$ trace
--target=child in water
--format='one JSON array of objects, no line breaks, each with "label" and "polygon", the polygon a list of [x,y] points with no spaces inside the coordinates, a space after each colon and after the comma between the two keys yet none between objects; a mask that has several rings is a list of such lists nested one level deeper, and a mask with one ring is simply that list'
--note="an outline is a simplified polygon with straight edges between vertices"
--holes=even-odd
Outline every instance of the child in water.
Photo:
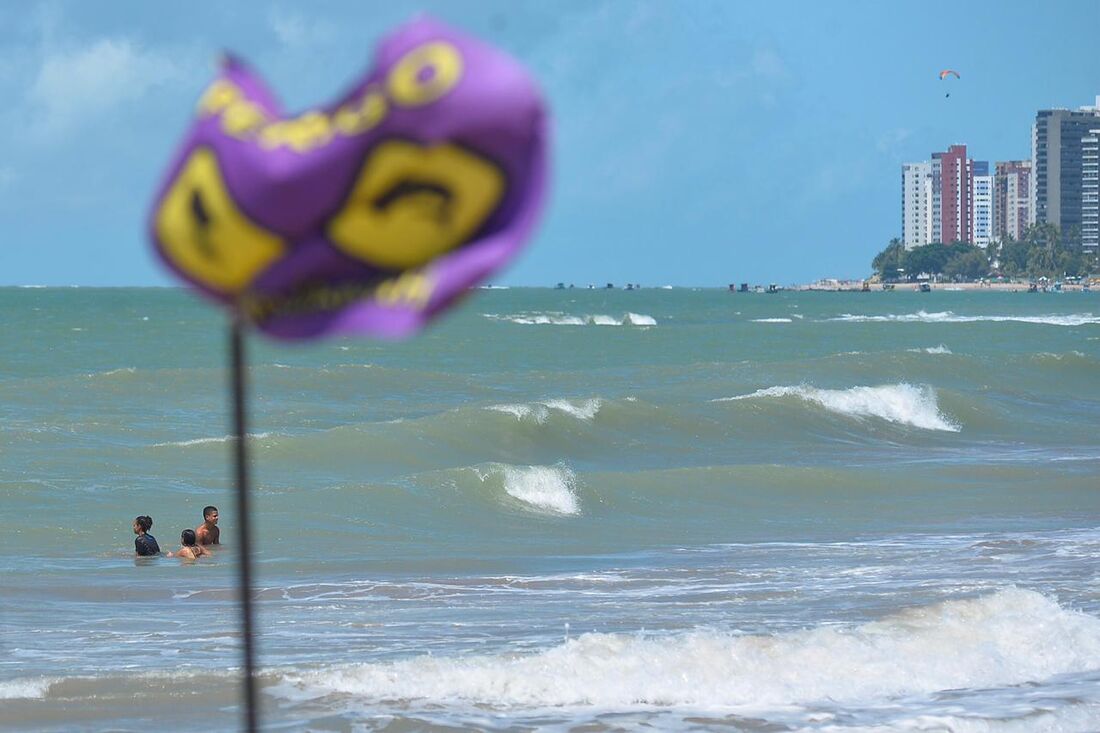
[{"label": "child in water", "polygon": [[133,533],[138,536],[135,539],[135,549],[138,556],[152,556],[160,554],[160,548],[155,538],[148,532],[152,525],[152,521],[151,517],[145,515],[136,517],[133,523]]},{"label": "child in water", "polygon": [[212,554],[204,546],[197,544],[195,531],[191,529],[186,529],[181,532],[181,548],[174,553],[168,552],[169,557],[177,557],[187,559],[195,559],[201,556]]}]

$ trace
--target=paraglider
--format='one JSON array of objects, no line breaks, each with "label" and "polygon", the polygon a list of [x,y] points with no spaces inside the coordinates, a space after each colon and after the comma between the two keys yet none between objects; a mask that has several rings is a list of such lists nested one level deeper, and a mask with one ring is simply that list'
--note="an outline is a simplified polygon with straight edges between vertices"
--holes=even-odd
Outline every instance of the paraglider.
[{"label": "paraglider", "polygon": [[[961,78],[960,74],[956,71],[951,69],[945,69],[939,73],[939,80],[943,81],[953,76],[956,80]],[[949,91],[945,94],[945,98],[950,98],[950,93]]]}]

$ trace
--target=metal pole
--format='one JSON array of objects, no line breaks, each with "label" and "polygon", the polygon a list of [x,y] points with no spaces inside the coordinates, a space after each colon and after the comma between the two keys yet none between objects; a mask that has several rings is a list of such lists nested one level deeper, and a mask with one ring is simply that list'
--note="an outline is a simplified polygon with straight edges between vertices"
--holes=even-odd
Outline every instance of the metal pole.
[{"label": "metal pole", "polygon": [[233,317],[231,330],[232,389],[234,402],[235,463],[238,527],[238,578],[243,642],[245,722],[245,730],[251,733],[258,732],[258,720],[253,629],[252,584],[249,495],[249,485],[246,420],[246,392],[244,358],[243,327],[238,317]]}]

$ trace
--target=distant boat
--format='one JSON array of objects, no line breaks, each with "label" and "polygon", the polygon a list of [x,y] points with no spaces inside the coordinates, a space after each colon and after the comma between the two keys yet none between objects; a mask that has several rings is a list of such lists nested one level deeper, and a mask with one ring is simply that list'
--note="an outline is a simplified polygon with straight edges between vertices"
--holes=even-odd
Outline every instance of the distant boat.
[{"label": "distant boat", "polygon": [[766,292],[772,294],[779,292],[779,287],[774,283],[769,285]]},{"label": "distant boat", "polygon": [[931,287],[929,283],[920,283],[919,288],[919,292],[931,292]]},{"label": "distant boat", "polygon": [[891,283],[883,283],[882,286],[882,290],[885,291],[893,291],[895,288],[895,284]]},{"label": "distant boat", "polygon": [[555,289],[560,290],[565,289],[565,284],[562,282],[558,282],[555,287]]}]

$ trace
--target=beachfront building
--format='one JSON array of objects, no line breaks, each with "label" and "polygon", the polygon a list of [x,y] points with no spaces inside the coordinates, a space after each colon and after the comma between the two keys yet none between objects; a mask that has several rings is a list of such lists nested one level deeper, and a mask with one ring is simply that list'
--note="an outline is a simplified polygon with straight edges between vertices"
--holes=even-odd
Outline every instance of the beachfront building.
[{"label": "beachfront building", "polygon": [[993,233],[994,240],[1001,241],[1007,238],[1021,240],[1027,228],[1034,220],[1031,195],[1031,182],[1032,176],[1031,161],[1000,161],[995,164],[993,214],[994,218]]},{"label": "beachfront building", "polygon": [[973,161],[971,165],[972,175],[972,209],[970,218],[971,224],[970,243],[985,248],[993,239],[994,193],[994,176],[989,174],[989,161]]},{"label": "beachfront building", "polygon": [[968,159],[966,145],[951,145],[947,151],[932,153],[932,241],[946,243],[971,241],[972,233],[971,220],[973,200],[973,178],[972,161]]},{"label": "beachfront building", "polygon": [[[1100,121],[1082,140],[1082,212],[1081,239],[1082,247],[1085,251],[1093,253],[1100,251]],[[1098,107],[1100,107],[1100,98],[1098,98]]]},{"label": "beachfront building", "polygon": [[1084,153],[1092,138],[1091,131],[1100,127],[1100,97],[1096,97],[1096,105],[1075,110],[1061,109],[1038,110],[1032,132],[1032,157],[1035,222],[1057,225],[1065,238],[1076,232],[1083,234],[1084,210],[1083,186],[1085,173],[1084,164]]},{"label": "beachfront building", "polygon": [[932,243],[932,195],[931,162],[906,163],[902,165],[902,208],[903,212],[902,231],[902,240],[907,249]]}]

